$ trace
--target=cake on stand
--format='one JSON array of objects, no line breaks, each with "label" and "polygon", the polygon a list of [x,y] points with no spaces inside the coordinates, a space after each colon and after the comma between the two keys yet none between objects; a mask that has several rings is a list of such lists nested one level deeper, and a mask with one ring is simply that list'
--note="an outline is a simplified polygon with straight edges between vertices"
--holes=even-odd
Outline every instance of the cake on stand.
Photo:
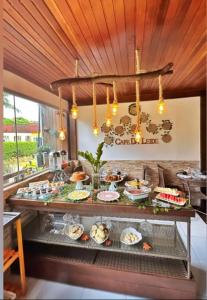
[{"label": "cake on stand", "polygon": [[75,189],[78,190],[82,190],[84,187],[83,182],[89,179],[89,176],[84,173],[86,172],[75,172],[75,174],[74,172],[70,178],[70,181],[73,182],[77,183],[76,184],[76,185]]},{"label": "cake on stand", "polygon": [[123,177],[118,178],[120,179],[114,180],[107,179],[107,177],[103,180],[107,183],[110,183],[109,189],[107,190],[112,191],[116,191],[117,187],[117,183],[121,182],[122,180],[123,182]]}]

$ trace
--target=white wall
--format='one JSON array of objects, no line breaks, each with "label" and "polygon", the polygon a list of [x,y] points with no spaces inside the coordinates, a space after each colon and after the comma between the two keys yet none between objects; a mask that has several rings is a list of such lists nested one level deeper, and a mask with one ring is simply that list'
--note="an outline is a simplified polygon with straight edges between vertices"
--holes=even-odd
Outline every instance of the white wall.
[{"label": "white wall", "polygon": [[[159,138],[159,144],[144,144],[113,146],[108,146],[104,151],[103,159],[110,160],[191,160],[200,160],[200,97],[193,97],[191,98],[185,98],[166,100],[167,106],[166,112],[162,115],[157,114],[157,101],[149,101],[141,102],[142,110],[143,111],[150,114],[151,121],[158,124],[164,119],[168,119],[173,122],[173,128],[171,132],[172,140],[170,143],[164,143],[161,139],[160,134],[154,135],[147,132],[145,128],[143,128],[143,134],[145,138]],[[98,137],[95,137],[92,132],[92,106],[83,106],[79,108],[80,114],[77,124],[78,150],[87,150],[94,152],[99,142],[103,141],[104,137],[104,133],[100,133]],[[128,115],[128,107],[130,103],[124,103],[119,105],[119,111],[117,116],[113,120],[113,125],[118,125],[121,116]],[[104,123],[106,105],[99,105],[97,109],[99,125]]]}]

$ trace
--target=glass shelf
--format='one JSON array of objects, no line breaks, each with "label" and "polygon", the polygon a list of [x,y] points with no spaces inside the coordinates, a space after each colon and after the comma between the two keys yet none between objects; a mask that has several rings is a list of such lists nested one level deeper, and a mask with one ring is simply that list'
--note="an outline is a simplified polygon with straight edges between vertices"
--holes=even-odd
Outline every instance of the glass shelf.
[{"label": "glass shelf", "polygon": [[[94,240],[84,241],[79,240],[75,241],[71,239],[66,235],[64,233],[64,223],[59,220],[61,219],[56,219],[55,225],[58,233],[52,233],[48,230],[43,230],[42,224],[40,218],[37,217],[28,225],[24,232],[24,239],[28,241],[40,242],[41,243],[59,245],[81,248],[98,250],[121,253],[164,258],[168,258],[180,260],[187,260],[187,252],[176,226],[172,225],[164,225],[152,224],[152,231],[149,235],[142,231],[139,223],[112,221],[112,228],[109,237],[113,242],[111,246],[107,247],[107,246],[97,244]],[[141,232],[143,238],[141,242],[132,246],[125,245],[120,242],[120,236],[123,229],[130,226],[130,227],[134,227]],[[91,226],[94,222],[94,218],[92,222],[93,223],[81,221],[85,229],[85,232],[89,233]],[[143,251],[143,242],[148,242],[153,248],[149,251]]]}]

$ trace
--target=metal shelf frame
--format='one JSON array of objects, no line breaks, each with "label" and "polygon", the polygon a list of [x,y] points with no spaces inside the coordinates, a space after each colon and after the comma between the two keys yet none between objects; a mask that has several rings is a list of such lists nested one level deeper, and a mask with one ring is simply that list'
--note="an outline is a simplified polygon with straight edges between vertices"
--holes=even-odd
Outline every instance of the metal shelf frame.
[{"label": "metal shelf frame", "polygon": [[[140,223],[138,219],[136,223],[128,221],[112,221],[112,229],[110,233],[110,238],[114,243],[109,247],[97,244],[96,242],[91,239],[88,241],[74,241],[64,234],[64,228],[65,224],[59,214],[55,218],[54,227],[61,233],[50,233],[51,229],[44,228],[41,218],[37,217],[25,228],[24,235],[24,239],[27,241],[31,241],[46,244],[67,246],[72,247],[89,249],[94,250],[98,250],[123,254],[127,254],[136,256],[160,258],[171,259],[186,261],[187,265],[187,278],[189,279],[191,275],[190,268],[190,228],[190,221],[187,227],[188,234],[187,245],[187,250],[178,231],[176,222],[171,225],[152,224],[152,233],[144,233],[140,228]],[[152,245],[153,249],[149,251],[144,251],[142,248],[142,242],[134,246],[129,246],[125,245],[120,242],[120,237],[122,230],[129,226],[135,227],[138,231],[142,232],[143,238],[143,242],[147,242]],[[85,232],[89,233],[91,225],[93,224],[94,219],[92,219],[91,224],[87,222],[81,221],[85,229]]]}]

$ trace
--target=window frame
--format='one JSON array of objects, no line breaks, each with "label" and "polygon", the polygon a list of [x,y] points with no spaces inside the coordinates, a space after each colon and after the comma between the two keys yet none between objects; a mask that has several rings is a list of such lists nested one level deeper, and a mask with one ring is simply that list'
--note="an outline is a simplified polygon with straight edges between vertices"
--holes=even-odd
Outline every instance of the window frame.
[{"label": "window frame", "polygon": [[[49,170],[49,168],[45,168],[42,170],[37,171],[31,174],[27,175],[22,179],[18,178],[19,179],[15,181],[10,183],[4,183],[5,177],[8,179],[13,178],[24,173],[24,170],[20,170],[19,163],[19,157],[18,152],[19,154],[18,145],[18,125],[16,121],[17,116],[16,115],[16,102],[15,97],[20,97],[26,100],[27,101],[31,101],[37,103],[38,105],[42,105],[50,107],[58,111],[57,107],[53,105],[49,105],[38,99],[19,93],[6,88],[3,88],[3,93],[5,92],[9,94],[13,97],[13,102],[14,106],[13,111],[14,109],[14,117],[15,123],[14,121],[15,131],[15,138],[17,153],[16,157],[17,163],[17,171],[3,175],[3,187],[5,188],[13,185],[24,180],[37,175],[45,172]],[[68,129],[69,118],[66,118],[67,126]],[[31,135],[30,140],[30,141],[34,141]],[[68,154],[69,156],[69,149],[67,149]],[[68,139],[67,144],[68,145],[69,145],[69,141]],[[68,133],[68,137],[69,139],[69,134]],[[39,119],[39,123],[41,122]]]}]

